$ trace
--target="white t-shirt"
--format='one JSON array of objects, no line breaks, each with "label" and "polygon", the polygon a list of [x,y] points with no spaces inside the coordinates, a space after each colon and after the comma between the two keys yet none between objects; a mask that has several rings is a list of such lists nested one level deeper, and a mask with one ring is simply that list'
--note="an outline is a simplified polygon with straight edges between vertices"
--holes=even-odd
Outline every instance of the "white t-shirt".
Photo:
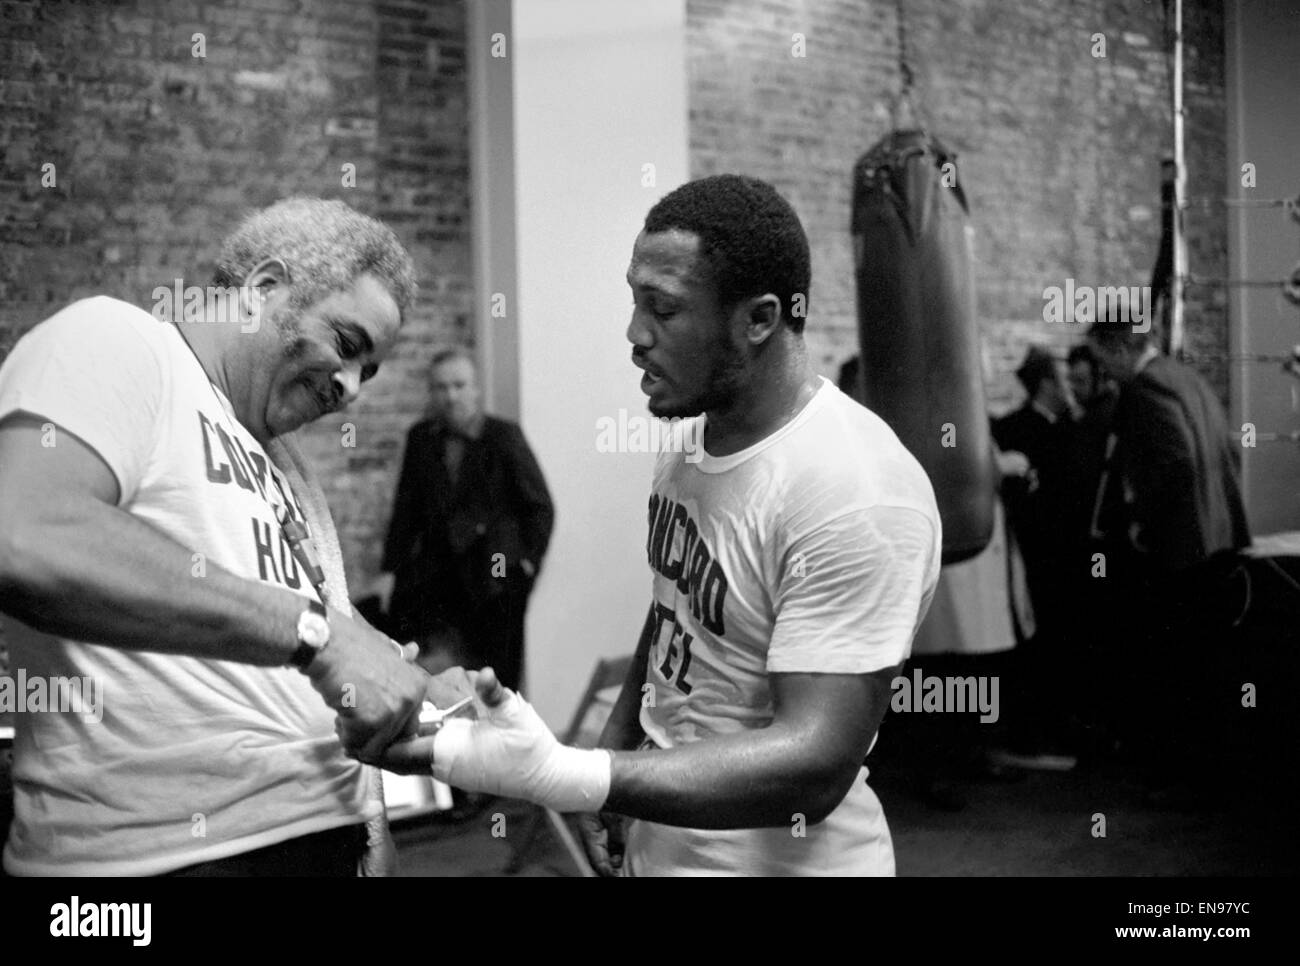
[{"label": "white t-shirt", "polygon": [[[864,674],[903,662],[936,586],[941,558],[941,526],[931,484],[921,467],[882,420],[824,380],[813,400],[785,427],[739,453],[715,459],[706,453],[666,452],[658,461],[649,509],[648,559],[652,568],[656,623],[646,671],[654,700],[643,702],[641,723],[651,741],[663,748],[767,726],[774,716],[769,674],[803,672]],[[626,865],[632,875],[675,874],[894,874],[892,843],[879,801],[867,784],[865,767],[844,799],[826,820],[796,833],[794,816],[790,827],[716,831],[686,829],[638,821],[629,830]],[[682,426],[687,439],[703,440],[702,426]]]},{"label": "white t-shirt", "polygon": [[[4,857],[6,870],[19,875],[149,875],[260,848],[286,839],[369,820],[380,806],[367,799],[362,766],[345,756],[334,732],[334,715],[300,671],[99,646],[40,634],[10,620],[11,673],[23,669],[27,678],[90,677],[102,690],[102,721],[89,714],[34,712],[17,715],[14,770],[15,816]],[[55,425],[54,434],[70,432],[97,452],[118,478],[119,507],[193,552],[191,576],[200,580],[207,565],[315,598],[316,594],[283,539],[270,502],[282,497],[299,520],[302,513],[283,477],[217,394],[176,328],[122,301],[101,297],[76,302],[26,333],[0,368],[0,418],[23,410]]]}]

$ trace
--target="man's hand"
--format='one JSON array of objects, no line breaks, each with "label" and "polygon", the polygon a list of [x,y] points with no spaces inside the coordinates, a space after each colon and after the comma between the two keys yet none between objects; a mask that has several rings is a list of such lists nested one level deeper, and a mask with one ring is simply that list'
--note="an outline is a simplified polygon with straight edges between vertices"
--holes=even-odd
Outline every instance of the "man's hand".
[{"label": "man's hand", "polygon": [[[501,685],[490,668],[482,672],[455,667],[429,679],[425,698],[439,708],[448,708],[468,694],[475,696],[475,707],[480,717],[487,715],[513,693]],[[386,749],[372,763],[388,771],[400,774],[431,774],[433,767],[435,734],[397,742]],[[451,724],[450,719],[443,727]]]},{"label": "man's hand", "polygon": [[534,710],[521,696],[503,687],[489,667],[475,677],[475,686],[484,711],[476,721],[451,717],[436,734],[398,743],[384,752],[371,763],[398,773],[431,773],[442,782],[467,790],[527,800],[563,812],[590,811],[601,808],[608,794],[611,768],[611,756],[606,750],[580,750],[561,745]]},{"label": "man's hand", "polygon": [[457,666],[448,669],[438,674],[428,678],[425,699],[439,708],[447,708],[468,695],[476,699],[476,708],[485,712],[486,708],[481,706],[474,682],[478,672],[467,672],[464,668]]},{"label": "man's hand", "polygon": [[1024,453],[1014,450],[995,451],[995,460],[1002,479],[1016,479],[1023,480],[1027,493],[1034,493],[1038,488],[1039,482],[1037,470],[1033,467],[1028,458]]},{"label": "man's hand", "polygon": [[312,685],[338,714],[336,730],[347,754],[367,761],[393,742],[416,734],[419,712],[426,692],[428,677],[418,666],[407,662],[386,637],[334,610],[329,615],[331,633],[330,642],[316,657],[307,672]]},{"label": "man's hand", "polygon": [[370,587],[370,594],[379,598],[381,611],[386,614],[390,611],[391,600],[395,585],[395,574],[391,572],[380,572],[374,579]]},{"label": "man's hand", "polygon": [[598,813],[582,813],[578,815],[578,826],[587,858],[597,873],[603,877],[619,877],[622,873],[626,842],[626,827],[629,820],[624,816],[616,813],[603,811]]},{"label": "man's hand", "polygon": [[1031,470],[1030,461],[1024,453],[1014,450],[999,451],[995,451],[995,459],[1000,475],[1004,478],[1012,477],[1020,478],[1028,476]]}]

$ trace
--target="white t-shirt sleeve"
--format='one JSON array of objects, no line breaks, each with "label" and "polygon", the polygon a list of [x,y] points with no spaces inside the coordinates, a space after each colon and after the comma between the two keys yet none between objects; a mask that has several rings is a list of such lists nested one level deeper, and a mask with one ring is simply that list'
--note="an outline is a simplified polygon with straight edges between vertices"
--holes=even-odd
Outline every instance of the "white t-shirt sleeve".
[{"label": "white t-shirt sleeve", "polygon": [[775,601],[776,619],[766,665],[769,672],[869,673],[896,665],[909,656],[912,639],[933,593],[938,571],[937,540],[932,521],[920,511],[903,507],[877,506],[846,511],[791,542],[783,554]]},{"label": "white t-shirt sleeve", "polygon": [[[164,386],[163,369],[155,348],[139,329],[141,323],[130,316],[140,310],[112,299],[98,298],[78,302],[33,328],[21,338],[0,368],[0,419],[22,411],[53,424],[52,444],[58,446],[58,432],[71,433],[95,451],[115,475],[119,486],[119,506],[128,503],[139,487],[157,436],[157,423]],[[165,325],[140,312],[147,325]]]}]

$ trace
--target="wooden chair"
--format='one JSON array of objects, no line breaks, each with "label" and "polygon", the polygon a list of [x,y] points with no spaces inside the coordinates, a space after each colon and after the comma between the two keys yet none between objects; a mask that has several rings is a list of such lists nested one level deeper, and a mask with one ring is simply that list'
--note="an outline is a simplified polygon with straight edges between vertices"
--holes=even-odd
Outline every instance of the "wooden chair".
[{"label": "wooden chair", "polygon": [[[568,728],[560,739],[566,744],[583,748],[595,747],[610,713],[616,703],[633,658],[629,655],[612,659],[602,659],[598,661],[584,693],[576,708]],[[584,849],[562,814],[548,808],[534,807],[527,821],[527,825],[504,870],[508,874],[517,874],[525,865],[529,854],[535,847],[545,821],[568,853],[580,875],[593,878],[596,874],[586,859]]]}]

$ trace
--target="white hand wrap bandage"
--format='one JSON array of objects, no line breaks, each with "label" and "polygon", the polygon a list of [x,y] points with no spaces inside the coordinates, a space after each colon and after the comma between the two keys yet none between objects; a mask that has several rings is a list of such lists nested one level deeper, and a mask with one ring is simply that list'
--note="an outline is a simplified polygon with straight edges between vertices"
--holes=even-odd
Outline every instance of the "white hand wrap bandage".
[{"label": "white hand wrap bandage", "polygon": [[506,701],[475,722],[461,718],[448,719],[434,737],[432,774],[440,781],[465,790],[528,800],[559,812],[594,812],[602,808],[609,794],[613,757],[604,749],[584,750],[561,745],[529,703],[513,692]]}]

